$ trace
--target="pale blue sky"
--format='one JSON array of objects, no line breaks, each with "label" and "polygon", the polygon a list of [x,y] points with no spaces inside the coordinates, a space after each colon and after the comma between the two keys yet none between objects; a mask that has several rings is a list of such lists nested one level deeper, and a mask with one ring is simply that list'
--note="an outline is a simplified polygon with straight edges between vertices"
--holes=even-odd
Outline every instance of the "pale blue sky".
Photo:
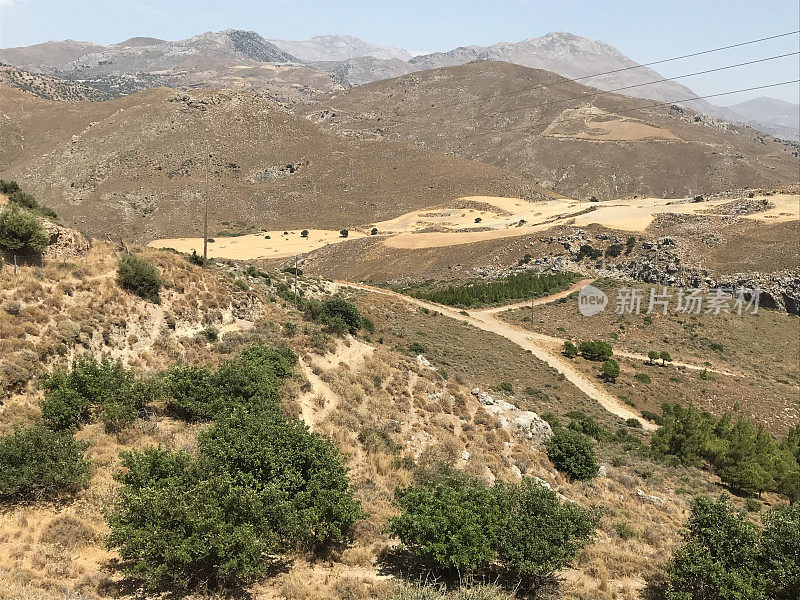
[{"label": "pale blue sky", "polygon": [[[554,31],[567,31],[611,44],[636,61],[645,62],[800,29],[800,3],[796,0],[624,0],[610,1],[534,0],[434,1],[174,0],[0,0],[0,48],[69,38],[107,44],[140,35],[176,40],[206,31],[230,28],[252,29],[267,38],[302,39],[325,33],[350,34],[372,42],[403,47],[418,52],[445,50],[461,45],[516,41]],[[795,56],[761,64],[679,80],[700,95],[800,78],[800,60]],[[800,35],[656,67],[664,76],[675,76],[709,68],[800,50]],[[729,104],[764,94],[798,103],[799,86],[793,85],[711,100],[718,104]]]}]

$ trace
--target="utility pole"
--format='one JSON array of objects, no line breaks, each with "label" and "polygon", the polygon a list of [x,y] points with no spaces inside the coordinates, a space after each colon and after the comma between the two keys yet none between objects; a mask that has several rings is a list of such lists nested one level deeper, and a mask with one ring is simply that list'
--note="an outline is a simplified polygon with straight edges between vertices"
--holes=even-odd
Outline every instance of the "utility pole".
[{"label": "utility pole", "polygon": [[204,265],[207,260],[208,230],[208,221],[209,183],[208,185],[209,177],[209,163],[210,155],[208,142],[206,142],[205,173],[205,191],[204,214],[203,241],[203,259]]},{"label": "utility pole", "polygon": [[531,323],[531,329],[533,332],[534,328],[534,300],[535,296],[532,295],[531,302],[531,317],[530,315]]},{"label": "utility pole", "polygon": [[297,290],[298,268],[298,258],[296,254],[295,258],[294,269],[294,304],[295,310],[297,307]]}]

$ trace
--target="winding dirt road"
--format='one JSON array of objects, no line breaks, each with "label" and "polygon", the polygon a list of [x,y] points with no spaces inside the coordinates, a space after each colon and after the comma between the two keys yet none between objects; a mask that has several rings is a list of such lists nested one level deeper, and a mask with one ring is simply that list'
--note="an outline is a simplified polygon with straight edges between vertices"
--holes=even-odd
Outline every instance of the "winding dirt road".
[{"label": "winding dirt road", "polygon": [[[561,351],[565,340],[525,330],[500,319],[497,315],[502,312],[531,306],[531,301],[467,312],[458,309],[421,300],[392,291],[363,284],[337,281],[336,285],[394,297],[407,303],[433,310],[451,318],[464,321],[478,328],[501,336],[513,342],[553,368],[589,397],[596,401],[608,411],[623,419],[637,419],[645,430],[654,431],[657,427],[606,390],[594,380],[575,368],[573,361],[564,357]],[[556,301],[567,296],[593,281],[593,279],[583,279],[567,289],[552,295],[533,300],[534,306]],[[628,358],[647,360],[646,356],[619,351],[617,355]],[[671,364],[702,371],[705,367],[680,363]],[[709,369],[707,370],[726,375],[735,374]]]}]

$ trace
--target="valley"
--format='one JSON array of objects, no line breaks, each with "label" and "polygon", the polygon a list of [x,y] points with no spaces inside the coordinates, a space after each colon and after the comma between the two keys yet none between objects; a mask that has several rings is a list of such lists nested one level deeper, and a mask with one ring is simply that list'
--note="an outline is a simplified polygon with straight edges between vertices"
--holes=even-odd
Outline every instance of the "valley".
[{"label": "valley", "polygon": [[[723,108],[702,100],[674,102],[695,92],[649,68],[603,42],[567,33],[424,53],[344,35],[302,35],[278,27],[269,36],[230,27],[169,41],[155,29],[117,43],[54,41],[0,49],[0,471],[0,599],[26,600],[795,600],[800,584],[800,166],[790,103],[765,98]],[[644,83],[638,97],[605,91]],[[0,3],[0,10],[20,15],[19,5]]]}]

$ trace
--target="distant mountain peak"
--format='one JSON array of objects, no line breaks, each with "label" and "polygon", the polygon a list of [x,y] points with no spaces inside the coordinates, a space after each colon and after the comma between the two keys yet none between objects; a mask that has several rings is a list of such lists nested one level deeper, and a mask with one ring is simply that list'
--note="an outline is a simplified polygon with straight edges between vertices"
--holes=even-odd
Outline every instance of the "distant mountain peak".
[{"label": "distant mountain peak", "polygon": [[370,57],[385,60],[399,59],[405,61],[412,57],[411,53],[404,49],[390,46],[384,46],[366,42],[355,36],[327,34],[315,36],[307,40],[268,40],[279,48],[303,60],[310,62],[343,61],[363,57]]}]

